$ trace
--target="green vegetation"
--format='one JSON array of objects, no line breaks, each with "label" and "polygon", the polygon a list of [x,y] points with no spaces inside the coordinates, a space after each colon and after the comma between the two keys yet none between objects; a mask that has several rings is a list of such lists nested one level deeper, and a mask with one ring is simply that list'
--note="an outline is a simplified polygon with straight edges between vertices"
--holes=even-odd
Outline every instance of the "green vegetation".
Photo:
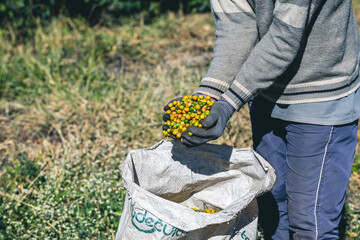
[{"label": "green vegetation", "polygon": [[[213,29],[210,15],[196,15],[185,18],[172,14],[159,18],[150,25],[141,26],[134,22],[128,25],[110,28],[102,27],[89,27],[82,19],[54,18],[46,28],[39,24],[35,29],[34,42],[28,41],[20,44],[0,34],[0,95],[0,239],[42,239],[46,237],[64,239],[114,239],[124,200],[120,169],[121,164],[129,150],[152,145],[161,139],[162,107],[171,97],[192,91],[203,73],[210,58],[213,41]],[[203,30],[198,34],[199,27]]]},{"label": "green vegetation", "polygon": [[[150,146],[162,139],[162,107],[173,97],[192,93],[208,66],[214,43],[214,28],[210,13],[187,15],[169,13],[158,17],[147,24],[134,20],[125,25],[114,25],[110,27],[98,25],[90,27],[83,18],[60,17],[51,19],[45,26],[36,20],[32,39],[18,42],[16,30],[0,30],[0,223],[0,239],[114,239],[122,210],[125,194],[122,184],[120,166],[129,150]],[[243,109],[240,113],[235,115],[227,128],[224,136],[215,142],[241,147],[251,146],[251,130],[247,109]],[[349,190],[349,199],[346,207],[347,239],[355,239],[360,227],[359,210],[355,202],[359,197],[359,157],[357,157]]]},{"label": "green vegetation", "polygon": [[19,36],[28,35],[35,24],[36,17],[41,23],[45,24],[49,23],[49,18],[57,16],[77,17],[81,16],[89,23],[94,24],[111,25],[114,21],[118,22],[126,16],[136,17],[140,15],[140,19],[149,21],[155,16],[157,16],[168,11],[179,11],[183,13],[210,11],[210,1],[206,0],[149,0],[145,1],[139,0],[80,0],[76,1],[58,0],[52,0],[48,1],[40,0],[5,0],[0,3],[0,26],[15,30]]}]

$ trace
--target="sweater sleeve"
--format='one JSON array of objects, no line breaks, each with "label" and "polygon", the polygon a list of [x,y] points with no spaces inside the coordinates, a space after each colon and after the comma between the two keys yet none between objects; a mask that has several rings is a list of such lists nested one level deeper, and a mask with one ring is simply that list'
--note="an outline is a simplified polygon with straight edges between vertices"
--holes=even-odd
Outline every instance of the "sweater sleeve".
[{"label": "sweater sleeve", "polygon": [[[211,63],[207,72],[202,78],[201,83],[196,92],[199,92],[208,95],[217,99],[221,97],[224,92],[229,88],[231,83],[233,82],[241,67],[247,58],[257,42],[258,36],[256,25],[256,18],[252,7],[247,0],[211,0],[212,13],[216,28],[216,40]],[[251,2],[254,0],[248,0]]]},{"label": "sweater sleeve", "polygon": [[242,66],[235,79],[227,90],[222,96],[225,99],[237,110],[238,110],[247,102],[257,94],[271,86],[287,69],[291,64],[299,52],[301,43],[306,35],[306,30],[309,23],[315,19],[318,12],[323,4],[327,0],[276,0],[272,21],[268,31],[252,50],[251,53]]}]

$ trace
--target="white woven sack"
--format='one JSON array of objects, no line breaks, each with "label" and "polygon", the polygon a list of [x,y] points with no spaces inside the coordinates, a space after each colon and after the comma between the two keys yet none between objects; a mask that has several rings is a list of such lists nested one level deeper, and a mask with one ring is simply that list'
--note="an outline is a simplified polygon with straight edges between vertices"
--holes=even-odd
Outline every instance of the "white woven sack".
[{"label": "white woven sack", "polygon": [[[194,148],[187,148],[181,145],[180,141],[167,141],[163,140],[149,148],[130,151],[122,167],[122,176],[127,193],[124,208],[119,225],[116,240],[148,240],[183,239],[196,240],[208,239],[215,240],[236,239],[255,240],[257,233],[257,210],[256,197],[270,190],[275,182],[275,173],[273,168],[258,154],[249,148],[243,149],[237,149],[224,145],[205,144]],[[218,213],[211,214],[192,211],[192,207],[222,209]]]}]

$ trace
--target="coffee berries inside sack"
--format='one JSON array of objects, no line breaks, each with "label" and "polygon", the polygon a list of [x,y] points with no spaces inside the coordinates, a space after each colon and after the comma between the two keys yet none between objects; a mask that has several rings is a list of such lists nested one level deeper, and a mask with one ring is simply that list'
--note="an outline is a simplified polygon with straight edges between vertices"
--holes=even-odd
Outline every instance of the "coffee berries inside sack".
[{"label": "coffee berries inside sack", "polygon": [[[215,208],[209,208],[199,209],[194,207],[190,209],[194,210],[196,212],[200,212],[205,213],[214,214],[220,211],[220,209],[219,208],[213,209]],[[185,206],[189,208],[191,207],[187,206]]]},{"label": "coffee berries inside sack", "polygon": [[216,210],[212,208],[200,209],[194,208],[190,208],[193,210],[197,212],[201,212],[205,213],[214,214],[220,211],[218,210]]},{"label": "coffee berries inside sack", "polygon": [[[211,100],[210,96],[196,95],[188,95],[179,100],[175,100],[168,104],[169,110],[165,111],[167,115],[168,113],[171,119],[165,122],[169,129],[163,131],[164,138],[168,136],[174,138],[180,139],[182,135],[187,130],[189,126],[202,127],[202,121],[205,117],[209,115],[211,107],[215,102]],[[191,137],[192,133],[187,132]]]}]

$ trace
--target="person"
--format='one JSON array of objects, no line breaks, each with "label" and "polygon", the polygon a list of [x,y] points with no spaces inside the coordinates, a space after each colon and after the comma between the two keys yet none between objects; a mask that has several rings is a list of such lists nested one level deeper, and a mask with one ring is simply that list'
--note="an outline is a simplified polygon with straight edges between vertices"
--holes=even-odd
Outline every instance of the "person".
[{"label": "person", "polygon": [[[252,128],[254,149],[259,153],[276,169],[277,181],[272,191],[258,198],[259,210],[259,221],[264,231],[265,239],[338,239],[341,214],[345,199],[345,193],[350,177],[356,145],[358,119],[360,115],[359,40],[359,31],[353,12],[351,0],[211,0],[212,12],[216,28],[216,40],[211,64],[195,93],[210,96],[216,100],[209,115],[202,122],[203,128],[191,127],[187,128],[193,135],[183,134],[182,141],[187,147],[194,147],[220,137],[233,113],[241,108],[244,104],[249,103]],[[165,114],[164,121],[170,117]]]}]

